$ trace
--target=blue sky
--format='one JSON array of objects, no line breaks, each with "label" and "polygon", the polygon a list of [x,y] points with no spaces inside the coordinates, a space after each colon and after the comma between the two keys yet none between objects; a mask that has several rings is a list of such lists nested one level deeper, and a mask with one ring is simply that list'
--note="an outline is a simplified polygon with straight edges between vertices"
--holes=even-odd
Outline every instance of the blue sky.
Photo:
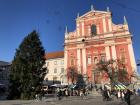
[{"label": "blue sky", "polygon": [[73,31],[75,28],[75,20],[78,12],[82,15],[90,10],[90,6],[93,5],[96,10],[106,10],[106,7],[109,6],[111,11],[112,11],[113,17],[113,22],[117,24],[123,23],[123,16],[125,15],[127,19],[131,33],[133,34],[133,43],[136,61],[140,58],[140,31],[139,27],[140,23],[139,18],[140,20],[140,6],[139,8],[140,1],[138,0],[0,0],[0,60],[8,61],[11,62],[13,58],[15,53],[15,49],[18,48],[19,45],[25,36],[33,30],[35,29],[39,32],[41,40],[46,51],[46,52],[50,52],[54,51],[63,50],[64,34],[65,30],[65,26],[67,25],[69,31]]}]

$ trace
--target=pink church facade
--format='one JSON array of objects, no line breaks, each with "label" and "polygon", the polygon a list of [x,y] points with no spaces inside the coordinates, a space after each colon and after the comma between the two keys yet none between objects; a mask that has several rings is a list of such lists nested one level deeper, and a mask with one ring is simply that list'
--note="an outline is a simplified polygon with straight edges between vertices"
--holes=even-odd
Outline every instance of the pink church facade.
[{"label": "pink church facade", "polygon": [[97,63],[100,60],[121,59],[122,57],[125,59],[125,63],[126,69],[129,75],[129,76],[133,74],[134,71],[135,73],[136,67],[135,59],[134,55],[132,43],[132,36],[129,30],[128,24],[125,17],[124,18],[124,23],[122,24],[113,24],[112,19],[111,13],[108,8],[107,11],[102,11],[94,10],[91,6],[91,10],[81,16],[78,15],[76,19],[76,27],[75,31],[71,32],[67,32],[67,28],[65,33],[64,52],[64,56],[65,68],[67,71],[69,67],[74,66],[76,67],[77,72],[81,74],[87,78],[89,82],[95,83],[93,82],[104,82],[107,80],[104,78],[100,78],[100,80],[97,76],[101,74],[94,75],[93,73]]}]

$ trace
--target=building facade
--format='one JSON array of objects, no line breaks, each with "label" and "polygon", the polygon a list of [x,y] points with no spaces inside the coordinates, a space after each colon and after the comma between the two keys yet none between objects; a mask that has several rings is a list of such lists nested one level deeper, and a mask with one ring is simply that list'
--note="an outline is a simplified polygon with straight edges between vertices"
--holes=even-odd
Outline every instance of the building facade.
[{"label": "building facade", "polygon": [[47,68],[47,73],[44,79],[46,79],[44,80],[50,84],[65,84],[66,82],[66,74],[64,68],[64,51],[58,51],[56,52],[47,53],[45,57],[46,59],[46,65],[45,65]]},{"label": "building facade", "polygon": [[5,95],[8,91],[9,81],[9,76],[11,64],[7,62],[1,61],[0,62],[0,93],[3,94],[4,93]]},{"label": "building facade", "polygon": [[[126,69],[130,77],[136,69],[136,66],[135,60],[132,43],[132,36],[129,30],[128,24],[126,19],[124,15],[124,23],[122,24],[114,24],[112,21],[112,17],[109,9],[108,7],[106,11],[101,11],[95,10],[91,5],[91,10],[81,16],[77,15],[76,22],[76,27],[75,31],[71,32],[68,32],[66,27],[65,37],[64,48],[64,54],[65,68],[68,73],[68,68],[72,66],[75,66],[78,73],[82,74],[84,77],[88,79],[88,81],[93,83],[96,82],[100,74],[96,75],[93,75],[94,71],[94,69],[99,61],[100,60],[109,60],[114,59],[112,60],[120,59],[124,59]],[[104,79],[100,79],[100,82],[106,82],[106,80]]]}]

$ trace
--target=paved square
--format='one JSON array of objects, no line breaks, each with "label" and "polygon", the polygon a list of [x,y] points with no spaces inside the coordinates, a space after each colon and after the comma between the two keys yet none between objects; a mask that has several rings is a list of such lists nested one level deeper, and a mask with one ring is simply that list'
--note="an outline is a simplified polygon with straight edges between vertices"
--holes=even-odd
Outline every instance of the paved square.
[{"label": "paved square", "polygon": [[[84,99],[83,99],[80,97],[70,96],[72,97],[65,98],[65,97],[61,100],[59,100],[55,98],[48,99],[44,99],[40,101],[34,100],[10,100],[0,101],[0,105],[128,105],[123,101],[115,99],[111,101],[102,101],[102,97],[100,96],[88,96]],[[140,96],[135,96],[137,97],[132,96],[131,98],[131,102],[132,104],[130,105],[140,105]]]}]

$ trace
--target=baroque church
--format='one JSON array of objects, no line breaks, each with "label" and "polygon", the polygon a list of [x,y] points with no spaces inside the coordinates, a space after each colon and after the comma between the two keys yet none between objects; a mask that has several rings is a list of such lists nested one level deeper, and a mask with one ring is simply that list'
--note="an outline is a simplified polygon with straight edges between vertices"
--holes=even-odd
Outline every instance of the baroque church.
[{"label": "baroque church", "polygon": [[[67,70],[67,74],[69,71],[68,67],[75,67],[77,72],[83,75],[83,77],[87,79],[88,82],[95,83],[103,83],[108,82],[110,81],[106,79],[104,74],[98,73],[94,73],[96,66],[96,65],[100,60],[107,61],[113,59],[113,60],[122,59],[129,77],[130,79],[132,74],[136,71],[136,64],[135,59],[132,42],[132,35],[129,30],[128,24],[125,15],[124,18],[124,23],[122,24],[114,24],[112,20],[112,15],[108,7],[106,11],[102,11],[96,10],[91,5],[91,10],[81,16],[77,15],[76,22],[76,29],[72,32],[68,32],[67,27],[66,28],[64,42],[64,60],[65,64],[64,65],[64,69]],[[72,82],[71,81],[68,77],[68,83]]]}]

